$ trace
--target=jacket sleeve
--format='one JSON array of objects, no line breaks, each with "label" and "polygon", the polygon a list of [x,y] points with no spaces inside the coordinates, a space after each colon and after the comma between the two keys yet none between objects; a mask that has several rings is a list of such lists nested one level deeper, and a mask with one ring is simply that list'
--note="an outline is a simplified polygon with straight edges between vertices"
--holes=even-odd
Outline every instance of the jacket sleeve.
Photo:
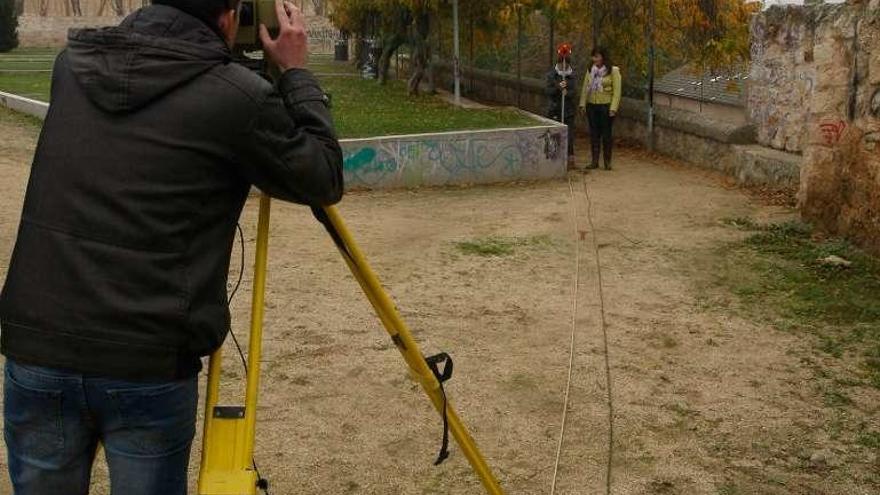
[{"label": "jacket sleeve", "polygon": [[314,207],[326,206],[339,202],[343,193],[343,157],[335,132],[326,96],[310,72],[303,69],[291,69],[282,75],[275,89],[262,102],[238,146],[237,152],[244,176],[254,185],[272,197]]},{"label": "jacket sleeve", "polygon": [[611,103],[610,110],[611,111],[616,113],[618,111],[621,99],[622,87],[622,80],[619,68],[613,66],[612,71],[613,94]]},{"label": "jacket sleeve", "polygon": [[548,97],[555,97],[559,95],[559,89],[558,84],[555,77],[555,72],[551,71],[547,73],[545,80],[545,95]]},{"label": "jacket sleeve", "polygon": [[585,76],[580,95],[580,101],[579,106],[583,108],[587,106],[587,97],[589,92],[588,89],[591,83],[591,75],[588,71]]}]

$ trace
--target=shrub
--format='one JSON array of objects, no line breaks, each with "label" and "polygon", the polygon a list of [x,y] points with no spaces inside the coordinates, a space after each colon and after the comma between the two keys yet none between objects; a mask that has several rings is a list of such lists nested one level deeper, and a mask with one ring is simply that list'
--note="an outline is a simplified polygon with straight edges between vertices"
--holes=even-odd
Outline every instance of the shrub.
[{"label": "shrub", "polygon": [[17,33],[18,21],[16,13],[16,9],[15,0],[0,0],[0,53],[10,51],[18,46],[18,37]]}]

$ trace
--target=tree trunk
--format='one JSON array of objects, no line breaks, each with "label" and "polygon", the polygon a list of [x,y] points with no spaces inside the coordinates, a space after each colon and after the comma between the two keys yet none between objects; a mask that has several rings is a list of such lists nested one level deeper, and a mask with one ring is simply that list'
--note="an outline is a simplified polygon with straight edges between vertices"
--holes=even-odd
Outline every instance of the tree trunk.
[{"label": "tree trunk", "polygon": [[420,84],[427,74],[429,78],[429,84],[433,87],[433,78],[430,69],[430,42],[429,38],[430,32],[430,15],[429,11],[425,10],[416,14],[416,23],[412,38],[413,54],[412,66],[413,66],[412,74],[408,83],[408,90],[410,95],[418,95],[420,91]]},{"label": "tree trunk", "polygon": [[419,95],[419,87],[425,74],[425,64],[424,47],[416,45],[414,44],[411,65],[412,63],[412,73],[408,81],[408,93],[411,95]]},{"label": "tree trunk", "polygon": [[378,72],[378,80],[379,84],[384,84],[387,82],[392,58],[399,48],[405,41],[405,37],[396,33],[383,39],[383,47],[381,56],[379,61]]}]

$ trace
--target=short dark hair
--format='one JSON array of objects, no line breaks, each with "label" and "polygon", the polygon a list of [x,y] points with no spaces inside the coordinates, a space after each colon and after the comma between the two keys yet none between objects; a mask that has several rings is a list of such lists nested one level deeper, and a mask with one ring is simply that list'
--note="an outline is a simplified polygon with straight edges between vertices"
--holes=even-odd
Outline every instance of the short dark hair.
[{"label": "short dark hair", "polygon": [[602,56],[604,66],[611,68],[613,64],[608,54],[608,50],[604,47],[600,46],[595,46],[591,52],[591,56],[595,56],[597,55]]},{"label": "short dark hair", "polygon": [[219,17],[225,12],[232,9],[237,9],[241,0],[152,0],[152,4],[169,6],[178,9],[203,21],[215,31],[219,29],[218,22]]}]

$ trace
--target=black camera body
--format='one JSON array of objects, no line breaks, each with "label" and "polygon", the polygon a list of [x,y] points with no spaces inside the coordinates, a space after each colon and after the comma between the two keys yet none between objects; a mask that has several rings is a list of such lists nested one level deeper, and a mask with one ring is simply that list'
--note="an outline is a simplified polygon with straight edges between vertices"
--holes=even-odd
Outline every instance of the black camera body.
[{"label": "black camera body", "polygon": [[261,49],[259,34],[259,25],[264,23],[272,35],[277,34],[278,24],[276,13],[275,0],[242,0],[239,9],[239,27],[236,39],[236,47],[242,50],[248,51]]},{"label": "black camera body", "polygon": [[271,81],[273,73],[272,68],[265,62],[259,35],[259,24],[265,24],[272,36],[277,35],[278,23],[274,0],[242,0],[239,7],[238,16],[239,25],[233,52],[234,60],[240,64],[250,69]]}]

